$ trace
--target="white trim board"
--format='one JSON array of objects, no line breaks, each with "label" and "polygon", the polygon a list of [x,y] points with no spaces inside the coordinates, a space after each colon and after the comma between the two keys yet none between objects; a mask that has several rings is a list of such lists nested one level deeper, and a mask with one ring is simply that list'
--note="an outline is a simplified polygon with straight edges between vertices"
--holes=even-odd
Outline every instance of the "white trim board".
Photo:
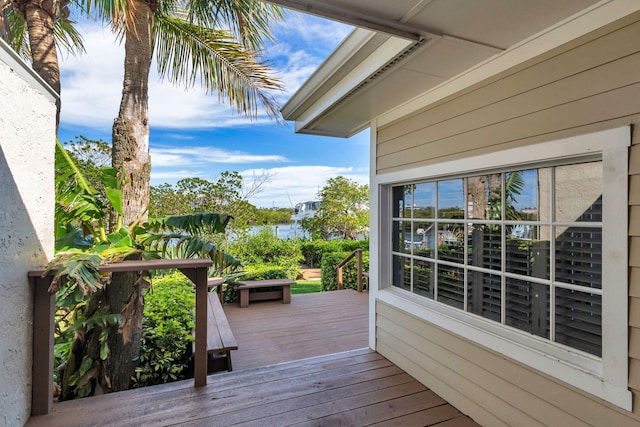
[{"label": "white trim board", "polygon": [[4,62],[9,67],[24,80],[36,90],[37,90],[47,97],[52,102],[56,102],[59,98],[59,94],[21,58],[18,55],[4,40],[0,39],[0,61]]}]

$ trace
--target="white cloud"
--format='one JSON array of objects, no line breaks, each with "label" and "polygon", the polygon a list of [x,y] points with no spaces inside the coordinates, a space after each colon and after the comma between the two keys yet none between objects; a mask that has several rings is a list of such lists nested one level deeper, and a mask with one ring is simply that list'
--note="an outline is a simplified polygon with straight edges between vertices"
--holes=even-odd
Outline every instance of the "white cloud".
[{"label": "white cloud", "polygon": [[303,40],[308,45],[320,49],[327,49],[331,50],[346,37],[353,28],[352,26],[337,22],[328,20],[311,15],[304,14],[296,12],[289,12],[285,17],[275,28],[274,31],[277,36],[282,34]]},{"label": "white cloud", "polygon": [[325,186],[328,179],[341,175],[360,184],[369,184],[369,178],[368,171],[359,170],[352,168],[324,166],[291,166],[287,167],[264,169],[252,169],[239,172],[244,177],[259,176],[266,173],[271,176],[270,181],[263,185],[261,193],[251,198],[250,202],[259,207],[290,207],[301,201],[315,200],[319,191]]},{"label": "white cloud", "polygon": [[182,146],[180,147],[152,147],[150,151],[152,162],[154,167],[159,167],[189,165],[198,165],[215,163],[218,164],[238,164],[255,163],[278,162],[287,162],[286,157],[279,155],[259,155],[247,153],[239,151],[228,151],[209,146],[197,147]]},{"label": "white cloud", "polygon": [[168,182],[174,182],[184,178],[201,177],[206,173],[204,171],[182,170],[176,171],[164,171],[160,172],[152,171],[152,179],[151,185],[157,185],[162,184]]}]

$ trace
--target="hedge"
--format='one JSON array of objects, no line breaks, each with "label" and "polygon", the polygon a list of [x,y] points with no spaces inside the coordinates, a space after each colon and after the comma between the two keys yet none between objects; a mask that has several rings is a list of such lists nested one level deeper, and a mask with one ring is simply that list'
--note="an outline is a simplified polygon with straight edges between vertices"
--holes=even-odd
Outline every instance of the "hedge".
[{"label": "hedge", "polygon": [[364,240],[360,241],[356,240],[317,240],[313,241],[303,241],[301,244],[301,250],[307,265],[312,268],[315,266],[321,265],[322,257],[325,253],[340,252],[352,252],[357,249],[363,249],[368,252],[369,246],[369,240]]},{"label": "hedge", "polygon": [[[322,258],[321,265],[321,271],[323,287],[323,291],[328,291],[337,290],[337,267],[351,252],[344,251],[344,252],[325,253]],[[357,290],[357,259],[355,257],[343,267],[343,289],[349,288]],[[363,252],[363,272],[369,272],[369,252]]]}]

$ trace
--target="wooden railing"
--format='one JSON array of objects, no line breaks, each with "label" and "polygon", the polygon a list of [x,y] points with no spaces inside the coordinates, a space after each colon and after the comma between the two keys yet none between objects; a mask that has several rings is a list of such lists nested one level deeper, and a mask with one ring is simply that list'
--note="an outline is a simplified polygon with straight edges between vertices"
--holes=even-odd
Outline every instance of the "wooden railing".
[{"label": "wooden railing", "polygon": [[[48,413],[52,410],[53,402],[53,366],[55,294],[48,291],[54,274],[44,275],[44,270],[31,270],[28,275],[34,291],[33,358],[32,387],[32,415],[39,415]],[[105,265],[98,268],[100,272],[114,272],[145,271],[167,269],[178,269],[195,284],[195,332],[194,383],[196,387],[206,385],[207,378],[207,269],[213,262],[209,259],[182,259],[178,260],[161,260],[127,261]]]},{"label": "wooden railing", "polygon": [[338,290],[343,289],[343,267],[351,260],[356,256],[357,262],[357,288],[358,292],[363,292],[363,258],[362,260],[363,249],[356,249],[349,255],[338,265],[337,270],[338,279],[337,280],[337,286]]}]

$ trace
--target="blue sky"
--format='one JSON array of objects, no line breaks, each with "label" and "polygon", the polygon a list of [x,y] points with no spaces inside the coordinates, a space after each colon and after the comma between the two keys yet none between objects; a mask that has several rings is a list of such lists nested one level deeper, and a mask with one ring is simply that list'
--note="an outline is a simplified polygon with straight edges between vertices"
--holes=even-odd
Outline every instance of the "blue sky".
[{"label": "blue sky", "polygon": [[[253,177],[267,174],[269,179],[260,193],[248,199],[258,207],[289,207],[297,202],[314,199],[329,178],[341,175],[360,183],[369,183],[369,134],[367,130],[347,140],[295,134],[291,123],[277,125],[261,113],[255,122],[238,115],[226,105],[220,104],[216,94],[208,95],[198,86],[187,90],[158,79],[154,64],[151,70],[149,112],[151,130],[150,147],[152,162],[152,186],[166,182],[173,184],[181,178],[194,177],[213,180],[225,171],[239,171],[249,184]],[[64,143],[79,135],[111,142],[111,123],[117,115],[122,85],[124,47],[118,44],[110,30],[97,23],[89,22],[79,24],[84,37],[86,53],[76,57],[63,57],[61,62],[62,82],[62,107],[59,137]],[[267,47],[264,57],[270,63],[285,86],[286,92],[274,94],[282,106],[352,29],[348,26],[299,13],[289,12],[281,23],[274,27],[275,41]]]}]

